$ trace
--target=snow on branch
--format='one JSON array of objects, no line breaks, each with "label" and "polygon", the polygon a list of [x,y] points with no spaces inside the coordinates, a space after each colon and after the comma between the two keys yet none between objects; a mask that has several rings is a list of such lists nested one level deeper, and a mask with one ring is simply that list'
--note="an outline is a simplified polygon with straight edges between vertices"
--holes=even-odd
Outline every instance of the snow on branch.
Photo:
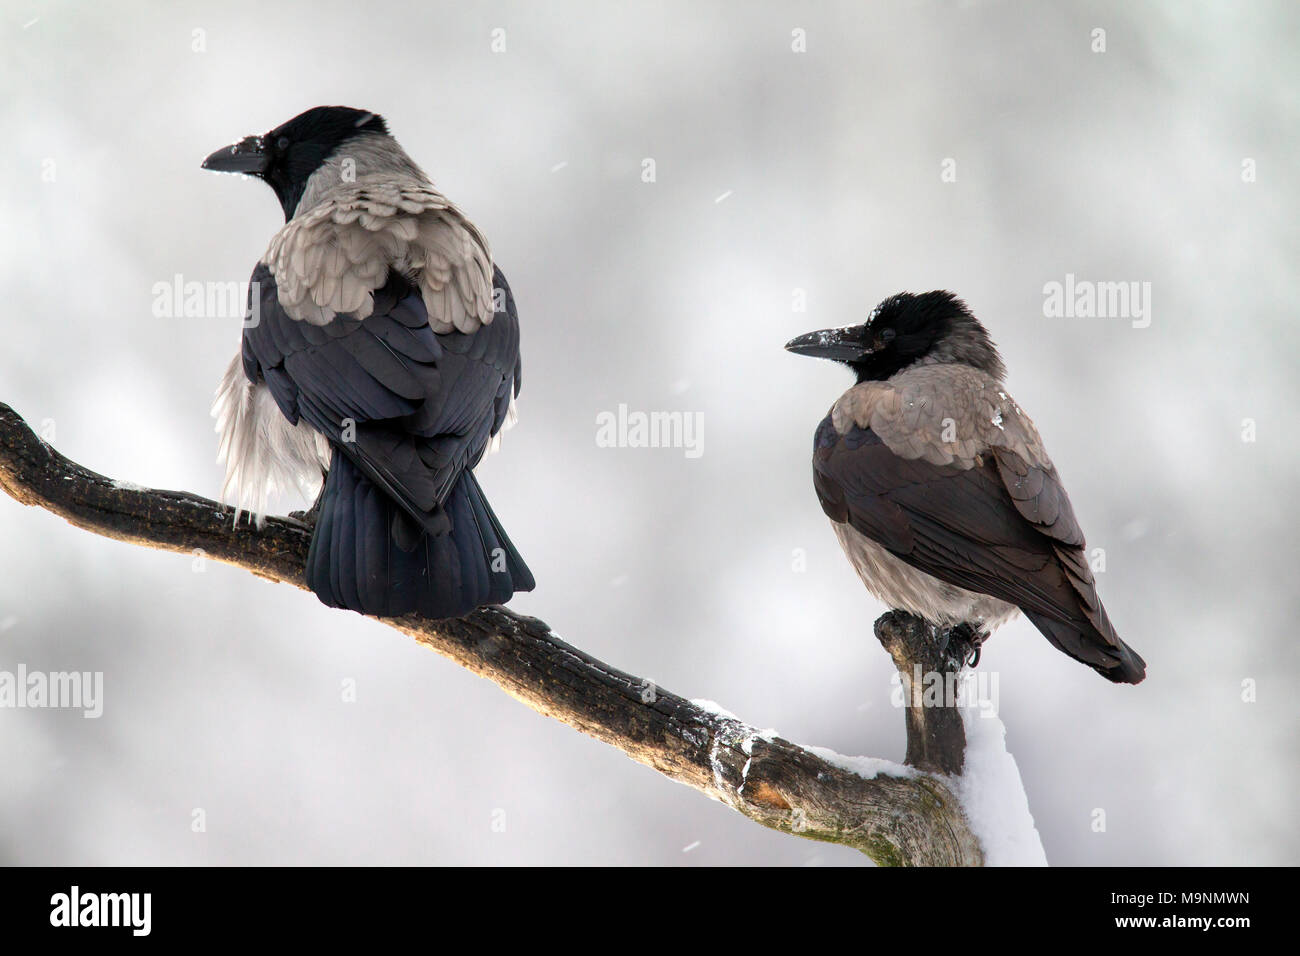
[{"label": "snow on branch", "polygon": [[[386,623],[498,686],[531,708],[625,752],[632,759],[720,801],[764,826],[811,839],[854,846],[882,865],[983,865],[986,856],[953,789],[961,782],[949,774],[962,765],[950,724],[908,723],[909,734],[930,735],[909,743],[909,760],[920,754],[915,768],[805,748],[755,728],[709,704],[689,701],[608,665],[561,640],[544,622],[501,608],[485,608],[455,620],[385,619]],[[311,531],[291,519],[269,518],[261,529],[234,522],[234,510],[190,493],[149,489],[108,479],[68,460],[36,436],[21,416],[0,402],[0,487],[21,504],[41,507],[86,530],[132,544],[190,554],[197,551],[270,580],[302,587]],[[910,663],[896,651],[917,620],[887,615],[877,623],[877,632],[901,666]]]}]

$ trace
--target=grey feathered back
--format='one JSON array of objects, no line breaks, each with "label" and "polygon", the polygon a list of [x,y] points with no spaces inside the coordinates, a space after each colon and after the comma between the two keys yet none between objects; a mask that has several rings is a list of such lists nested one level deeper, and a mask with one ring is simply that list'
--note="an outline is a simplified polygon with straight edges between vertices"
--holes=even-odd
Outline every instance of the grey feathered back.
[{"label": "grey feathered back", "polygon": [[276,281],[281,305],[292,318],[324,326],[340,313],[362,318],[371,315],[374,291],[383,285],[391,268],[417,281],[435,333],[472,332],[493,320],[492,260],[487,241],[455,205],[443,196],[390,136],[371,133],[348,142],[310,177],[294,217],[274,236],[263,259]]}]

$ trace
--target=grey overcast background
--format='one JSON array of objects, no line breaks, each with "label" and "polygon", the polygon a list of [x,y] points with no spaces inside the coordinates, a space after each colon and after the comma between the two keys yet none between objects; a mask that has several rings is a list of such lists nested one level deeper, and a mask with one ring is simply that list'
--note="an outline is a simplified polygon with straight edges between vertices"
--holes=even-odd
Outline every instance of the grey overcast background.
[{"label": "grey overcast background", "polygon": [[[998,631],[980,667],[999,674],[1000,710],[1050,862],[1057,864],[1297,864],[1296,415],[1297,110],[1300,10],[1294,3],[354,3],[95,4],[4,0],[0,56],[0,254],[5,310],[0,395],[75,460],[117,479],[215,496],[221,484],[209,401],[241,334],[236,319],[155,317],[156,282],[246,280],[282,215],[265,185],[198,169],[208,151],[324,103],[380,111],[402,143],[488,236],[521,306],[525,371],[519,423],[479,475],[540,585],[513,603],[597,657],[805,744],[901,760],[903,716],[889,705],[890,665],[870,631],[879,612],[844,560],[810,486],[811,435],[848,374],[781,350],[794,333],[858,322],[887,294],[945,287],[965,297],[1003,348],[1012,392],[1042,430],[1093,547],[1106,550],[1099,588],[1121,633],[1150,663],[1145,684],[1115,687],[1053,649],[1023,620]],[[104,540],[0,496],[0,669],[103,671],[104,715],[0,708],[0,861],[11,864],[866,864],[856,852],[775,834],[548,718],[391,630],[229,567]],[[1152,321],[1044,317],[1044,285],[1066,277],[1152,283]],[[619,407],[701,413],[704,451],[597,447],[596,417]]]}]

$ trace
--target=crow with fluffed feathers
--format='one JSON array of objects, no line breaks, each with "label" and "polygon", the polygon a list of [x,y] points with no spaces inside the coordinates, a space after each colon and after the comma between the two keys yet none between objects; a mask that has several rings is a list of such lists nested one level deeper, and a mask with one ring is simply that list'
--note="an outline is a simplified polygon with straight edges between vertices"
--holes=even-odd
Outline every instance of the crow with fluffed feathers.
[{"label": "crow with fluffed feathers", "polygon": [[215,151],[202,163],[205,169],[251,175],[271,185],[287,220],[254,269],[241,347],[220,385],[214,409],[226,473],[223,497],[262,517],[269,493],[297,487],[309,495],[318,488],[306,582],[325,604],[380,616],[457,617],[533,588],[534,580],[482,493],[472,470],[512,418],[520,383],[519,324],[512,292],[477,228],[435,188],[374,113],[343,107],[317,107],[268,132]]},{"label": "crow with fluffed feathers", "polygon": [[921,617],[957,643],[975,663],[987,634],[1020,611],[1060,650],[1116,683],[1139,683],[1145,676],[1145,661],[1119,638],[1101,603],[1084,550],[1085,541],[1059,477],[1033,424],[1004,389],[1005,366],[986,330],[962,301],[948,291],[903,293],[882,301],[864,325],[806,333],[785,345],[793,353],[837,361],[855,372],[856,384],[840,397],[816,431],[813,458],[814,487],[845,553],[870,592],[888,606]]}]

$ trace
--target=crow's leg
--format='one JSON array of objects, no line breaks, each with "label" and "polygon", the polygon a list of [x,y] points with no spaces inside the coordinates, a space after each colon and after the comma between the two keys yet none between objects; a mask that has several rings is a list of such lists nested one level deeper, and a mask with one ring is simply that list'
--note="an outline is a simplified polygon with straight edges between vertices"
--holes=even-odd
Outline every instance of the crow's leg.
[{"label": "crow's leg", "polygon": [[322,479],[321,488],[315,500],[308,510],[291,512],[287,517],[291,520],[300,524],[309,530],[313,528],[318,518],[325,489],[325,483]]},{"label": "crow's leg", "polygon": [[941,650],[955,663],[961,666],[977,667],[980,659],[982,646],[989,635],[978,626],[964,621],[951,627],[937,629]]}]

